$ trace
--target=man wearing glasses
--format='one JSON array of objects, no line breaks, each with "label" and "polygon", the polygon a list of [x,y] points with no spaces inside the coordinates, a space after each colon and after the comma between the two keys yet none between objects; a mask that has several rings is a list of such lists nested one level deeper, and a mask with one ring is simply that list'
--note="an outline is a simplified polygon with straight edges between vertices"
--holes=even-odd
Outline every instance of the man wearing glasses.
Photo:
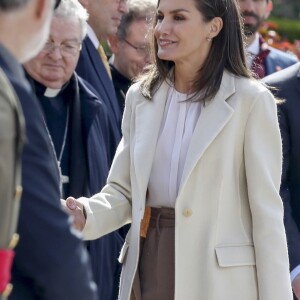
[{"label": "man wearing glasses", "polygon": [[[45,124],[41,110],[19,63],[23,63],[37,54],[42,48],[48,36],[54,5],[60,1],[48,0],[0,0],[0,66],[7,76],[14,96],[19,100],[24,116],[26,128],[26,140],[21,158],[22,168],[22,183],[23,189],[17,232],[20,236],[20,240],[15,249],[15,257],[12,272],[12,280],[13,288],[9,300],[31,299],[50,300],[64,300],[68,299],[77,300],[95,300],[96,288],[92,278],[87,252],[77,232],[72,229],[70,219],[61,208],[60,197],[60,181],[58,168],[54,152]],[[1,290],[0,299],[6,299],[11,285],[6,284],[5,291]],[[4,215],[15,224],[15,216],[9,219],[1,202],[1,223]],[[0,280],[8,280],[8,270],[3,271],[0,266]],[[0,185],[5,184],[6,173],[0,172]],[[10,249],[16,244],[17,240],[15,237],[9,245]],[[7,93],[7,86],[1,86],[1,93]],[[8,137],[11,133],[9,127],[5,132]],[[0,265],[5,266],[3,258],[1,255]],[[20,199],[20,188],[17,194]],[[5,149],[1,143],[1,150]],[[9,119],[10,115],[3,116]],[[74,273],[74,265],[76,265],[76,269]],[[6,212],[11,213],[14,209]],[[4,159],[8,160],[8,155]],[[3,235],[1,230],[1,240]]]},{"label": "man wearing glasses", "polygon": [[110,65],[113,82],[121,111],[123,112],[126,93],[133,80],[141,74],[145,66],[150,62],[149,43],[150,36],[148,30],[155,13],[157,1],[155,0],[128,0],[128,13],[124,14],[122,18],[116,34],[109,37],[110,46],[113,53],[113,55],[110,59]]},{"label": "man wearing glasses", "polygon": [[121,137],[121,119],[122,115],[120,110],[118,104],[111,79],[111,76],[106,56],[100,42],[106,42],[109,36],[116,33],[122,17],[127,11],[127,0],[80,0],[81,4],[86,8],[89,14],[87,36],[83,42],[83,45],[76,71],[79,75],[90,83],[96,90],[102,101],[106,104],[108,111],[110,120],[113,126],[115,141],[111,141],[111,149],[113,156]]}]

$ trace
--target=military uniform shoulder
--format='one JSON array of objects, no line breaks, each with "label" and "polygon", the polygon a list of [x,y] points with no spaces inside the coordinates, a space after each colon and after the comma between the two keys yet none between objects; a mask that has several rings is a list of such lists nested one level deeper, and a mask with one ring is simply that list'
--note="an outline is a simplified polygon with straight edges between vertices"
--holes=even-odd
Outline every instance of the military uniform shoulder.
[{"label": "military uniform shoulder", "polygon": [[18,104],[18,98],[14,90],[14,89],[9,80],[0,66],[0,94],[2,99],[11,106],[16,108],[17,110]]},{"label": "military uniform shoulder", "polygon": [[22,191],[21,182],[21,152],[24,141],[24,123],[22,114],[19,106],[18,99],[10,82],[0,67],[0,143],[1,141],[0,154],[0,172],[3,176],[0,182],[1,196],[0,201],[1,205],[0,216],[0,259],[3,262],[0,269],[0,299],[6,299],[12,289],[9,283],[10,276],[1,276],[4,274],[10,274],[10,268],[14,256],[13,249],[18,240],[18,234],[15,233],[17,224],[20,199]]}]

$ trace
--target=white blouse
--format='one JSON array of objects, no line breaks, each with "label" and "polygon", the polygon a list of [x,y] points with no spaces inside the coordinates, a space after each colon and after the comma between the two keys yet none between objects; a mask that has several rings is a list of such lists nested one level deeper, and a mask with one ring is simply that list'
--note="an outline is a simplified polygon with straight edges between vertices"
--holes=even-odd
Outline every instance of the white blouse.
[{"label": "white blouse", "polygon": [[174,208],[186,158],[192,135],[201,112],[201,102],[183,101],[188,98],[188,95],[177,92],[174,87],[170,87],[163,118],[158,139],[148,186],[147,206],[156,207],[170,207]]}]

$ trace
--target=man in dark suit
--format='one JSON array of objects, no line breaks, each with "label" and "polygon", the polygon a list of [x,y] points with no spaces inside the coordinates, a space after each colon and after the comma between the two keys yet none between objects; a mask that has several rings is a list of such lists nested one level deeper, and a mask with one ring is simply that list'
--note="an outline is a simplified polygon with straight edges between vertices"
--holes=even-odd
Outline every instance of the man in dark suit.
[{"label": "man in dark suit", "polygon": [[80,56],[76,70],[77,73],[94,87],[100,98],[107,105],[110,121],[112,122],[115,139],[112,143],[111,150],[114,154],[117,145],[120,140],[121,134],[121,120],[122,116],[115,93],[107,60],[100,42],[106,41],[109,35],[116,33],[121,20],[122,15],[127,11],[127,0],[99,0],[95,1],[83,0],[79,0],[89,13],[87,36],[83,42]]},{"label": "man in dark suit", "polygon": [[[89,83],[95,90],[99,99],[105,103],[108,111],[108,116],[112,126],[112,131],[113,135],[108,146],[112,157],[114,156],[116,148],[121,138],[121,122],[122,114],[115,93],[107,60],[100,42],[105,42],[109,35],[116,33],[121,20],[122,15],[127,12],[127,0],[80,0],[81,4],[86,8],[89,15],[87,31],[87,35],[82,44],[80,55],[76,70],[77,74]],[[97,248],[102,250],[97,253],[102,262],[103,267],[96,280],[102,281],[103,288],[99,290],[99,300],[104,300],[116,299],[118,294],[119,278],[121,266],[116,264],[121,247],[117,251],[113,250],[120,243],[119,239],[124,240],[119,232],[114,232],[100,239],[103,243]],[[110,296],[102,296],[110,289]]]},{"label": "man in dark suit", "polygon": [[77,74],[88,82],[93,87],[97,94],[98,98],[102,100],[105,104],[108,111],[109,121],[111,124],[111,137],[110,142],[108,145],[111,155],[114,156],[115,151],[121,137],[121,113],[119,109],[113,85],[111,80],[109,77],[101,59],[97,50],[88,35],[83,41],[79,59],[76,70]]},{"label": "man in dark suit", "polygon": [[23,191],[17,231],[20,236],[20,241],[15,250],[15,258],[12,271],[12,282],[14,287],[9,300],[21,300],[39,299],[48,300],[85,299],[94,300],[96,289],[92,279],[87,252],[84,248],[77,231],[71,228],[70,220],[66,213],[62,210],[60,200],[60,181],[58,168],[53,150],[40,108],[25,77],[19,62],[23,63],[38,53],[47,38],[55,0],[17,0],[0,0],[0,27],[0,65],[19,99],[24,115],[26,126],[26,142],[22,156],[22,179]]},{"label": "man in dark suit", "polygon": [[285,223],[287,235],[291,274],[292,284],[295,295],[300,299],[300,210],[300,125],[299,121],[300,117],[300,63],[297,64],[269,76],[264,79],[267,84],[276,88],[272,90],[275,96],[283,100],[278,103],[278,113],[283,145],[283,169],[281,187],[281,195],[283,200],[285,211]]},{"label": "man in dark suit", "polygon": [[244,30],[246,38],[246,43],[248,55],[248,63],[254,73],[258,78],[262,78],[268,75],[285,68],[297,62],[298,61],[296,57],[284,52],[269,46],[259,33],[259,28],[269,16],[272,10],[273,6],[272,0],[238,0],[240,8],[241,14],[244,20]]}]

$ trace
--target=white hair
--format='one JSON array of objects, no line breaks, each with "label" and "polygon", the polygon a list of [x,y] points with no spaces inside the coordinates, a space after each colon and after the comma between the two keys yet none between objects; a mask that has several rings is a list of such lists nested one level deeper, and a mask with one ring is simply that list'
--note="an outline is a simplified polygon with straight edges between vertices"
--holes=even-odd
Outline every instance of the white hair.
[{"label": "white hair", "polygon": [[81,33],[81,40],[83,40],[86,35],[87,31],[87,24],[86,22],[88,18],[88,14],[85,8],[80,4],[78,0],[61,0],[61,2],[57,9],[56,9],[54,13],[54,17],[65,19],[78,20],[79,22]]}]

